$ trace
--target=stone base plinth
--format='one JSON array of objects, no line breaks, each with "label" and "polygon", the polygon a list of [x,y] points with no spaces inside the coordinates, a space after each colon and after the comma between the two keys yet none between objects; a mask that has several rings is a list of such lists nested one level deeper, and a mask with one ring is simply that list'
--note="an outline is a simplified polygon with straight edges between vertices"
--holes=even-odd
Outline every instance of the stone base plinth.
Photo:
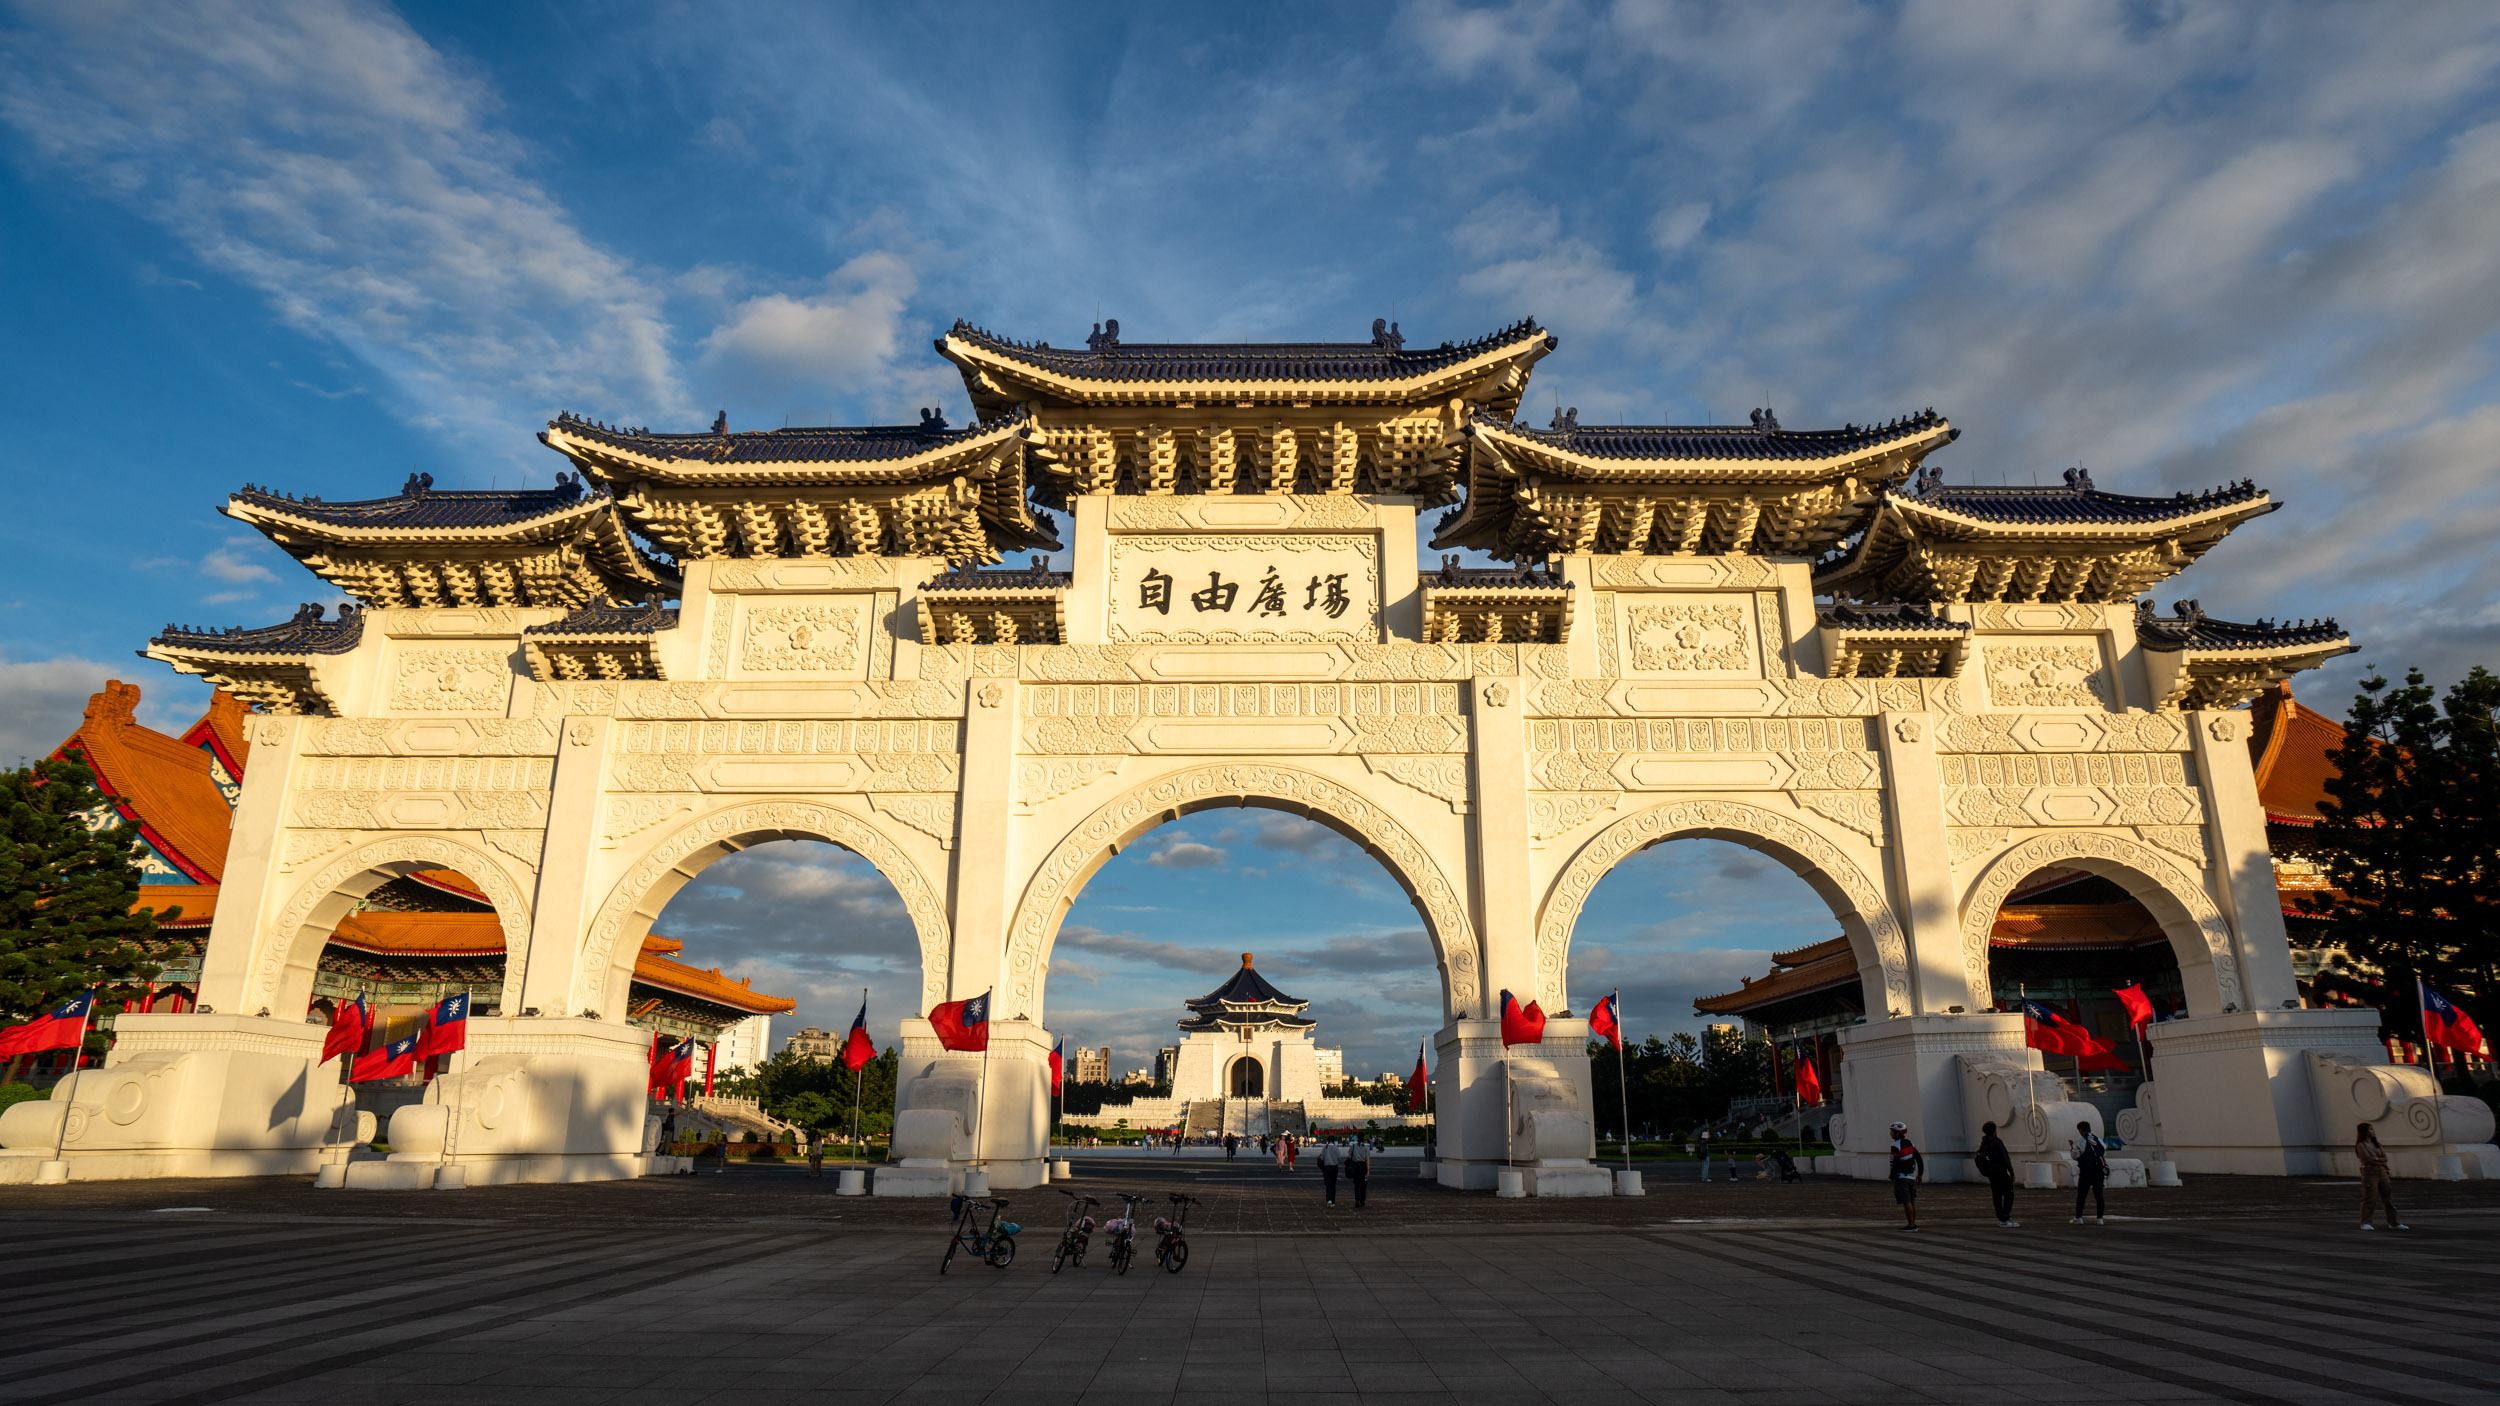
[{"label": "stone base plinth", "polygon": [[1522,1169],[1528,1194],[1539,1197],[1601,1197],[1613,1195],[1615,1178],[1607,1169],[1585,1163],[1575,1165],[1537,1166]]}]

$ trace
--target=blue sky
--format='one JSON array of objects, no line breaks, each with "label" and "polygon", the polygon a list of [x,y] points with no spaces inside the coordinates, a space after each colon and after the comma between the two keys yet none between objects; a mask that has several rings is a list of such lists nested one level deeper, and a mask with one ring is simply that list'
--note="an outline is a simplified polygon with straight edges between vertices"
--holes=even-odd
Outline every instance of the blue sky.
[{"label": "blue sky", "polygon": [[2451,677],[2494,654],[2500,440],[2493,333],[2500,324],[2500,6],[2461,4],[1882,3],[1140,6],[421,5],[0,0],[0,402],[17,492],[0,532],[0,755],[47,751],[108,673],[141,682],[151,721],[187,722],[200,691],[128,654],[164,622],[265,624],[327,590],[212,509],[246,480],[339,498],[389,491],[414,467],[450,484],[549,480],[557,464],[531,435],[557,409],[652,426],[888,421],[965,399],[927,341],[958,315],[1012,335],[1072,342],[1101,314],[1138,339],[1355,338],[1392,311],[1412,339],[1464,338],[1533,314],[1562,337],[1530,393],[1597,422],[1730,419],[1766,403],[1797,427],[1938,407],[1966,432],[1937,462],[1952,481],[2048,481],[2077,461],[2113,490],[2163,493],[2252,476],[2286,502],[2162,592],[2227,617],[2338,615],[2367,647],[2302,690],[2337,710],[2364,662]]}]

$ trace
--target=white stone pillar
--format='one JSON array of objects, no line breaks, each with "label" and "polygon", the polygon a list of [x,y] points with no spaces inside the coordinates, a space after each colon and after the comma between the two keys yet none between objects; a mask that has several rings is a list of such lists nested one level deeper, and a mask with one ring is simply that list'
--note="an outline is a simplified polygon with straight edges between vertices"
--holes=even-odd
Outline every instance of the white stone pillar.
[{"label": "white stone pillar", "polygon": [[[1539,971],[1535,943],[1535,904],[1531,881],[1528,818],[1526,688],[1516,677],[1474,679],[1470,699],[1473,793],[1468,862],[1481,952],[1481,1009],[1449,1012],[1455,1018],[1498,1016],[1499,991],[1509,988],[1523,1005],[1532,1000],[1543,1001],[1550,1012],[1558,1012],[1568,999],[1563,970]],[[1460,941],[1460,935],[1440,934],[1444,942]]]},{"label": "white stone pillar", "polygon": [[[1876,719],[1878,752],[1882,760],[1890,836],[1888,885],[1908,948],[1913,1010],[1886,1013],[1870,998],[1868,1017],[1983,1011],[1994,1003],[1987,989],[1974,989],[1963,962],[1961,919],[1948,840],[1933,718],[1924,712],[1885,713]],[[1884,989],[1880,978],[1865,983],[1871,998]]]},{"label": "white stone pillar", "polygon": [[[597,891],[599,830],[604,806],[604,773],[615,720],[607,716],[583,715],[560,720],[545,835],[527,935],[506,934],[507,960],[521,960],[518,1005],[501,1013],[510,1018],[534,1008],[542,1018],[574,1017],[595,1009],[606,1019],[622,1021],[621,991],[611,997],[607,973],[580,970],[585,938],[606,895]],[[621,951],[612,958],[631,964],[632,951]]]},{"label": "white stone pillar", "polygon": [[252,747],[236,802],[215,916],[203,954],[198,1004],[206,1011],[248,1017],[254,971],[272,936],[264,926],[286,897],[277,866],[292,772],[309,719],[296,715],[267,715],[247,718]]},{"label": "white stone pillar", "polygon": [[[1016,762],[1015,728],[1020,707],[1018,682],[1014,677],[975,677],[968,680],[960,789],[959,842],[954,850],[951,938],[946,985],[949,999],[964,999],[995,988],[1004,998],[1007,986],[1003,964],[1013,898],[1009,891],[1013,862],[1012,784]],[[1042,1012],[994,1007],[993,1019],[1036,1019]],[[1047,996],[1038,972],[1033,985],[1037,1003]]]},{"label": "white stone pillar", "polygon": [[2237,712],[2214,711],[2191,714],[2191,740],[2216,874],[2215,895],[2230,924],[2246,1008],[2254,1010],[2297,1009],[2300,997],[2290,958],[2262,804],[2257,792],[2247,748],[2247,715]]}]

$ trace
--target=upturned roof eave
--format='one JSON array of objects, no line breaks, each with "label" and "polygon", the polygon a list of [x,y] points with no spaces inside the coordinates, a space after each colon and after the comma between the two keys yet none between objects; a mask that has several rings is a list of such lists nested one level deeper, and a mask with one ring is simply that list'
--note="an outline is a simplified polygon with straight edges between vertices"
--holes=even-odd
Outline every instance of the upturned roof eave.
[{"label": "upturned roof eave", "polygon": [[289,511],[266,501],[232,494],[218,511],[278,539],[273,526],[310,537],[345,544],[410,543],[456,545],[552,540],[581,520],[613,507],[613,501],[601,495],[587,494],[577,500],[546,512],[502,523],[473,526],[420,525],[414,526],[358,526]]},{"label": "upturned roof eave", "polygon": [[955,438],[908,455],[857,459],[838,458],[751,460],[652,455],[587,436],[564,424],[551,424],[540,438],[602,484],[648,483],[676,488],[869,484],[906,484],[952,474],[964,460],[989,457],[1005,444],[1029,436],[1030,422],[1019,417],[983,427],[977,436]]},{"label": "upturned roof eave", "polygon": [[[1452,389],[1477,384],[1525,359],[1528,367],[1553,350],[1559,340],[1541,329],[1531,329],[1518,338],[1425,373],[1402,378],[1229,380],[1093,379],[1064,375],[998,351],[952,330],[935,342],[937,352],[960,367],[969,393],[977,399],[1013,400],[980,383],[984,376],[1008,380],[1071,405],[1102,406],[1248,400],[1256,404],[1288,404],[1294,401],[1351,405],[1388,403],[1412,405],[1445,398]],[[1524,375],[1520,386],[1485,403],[1515,405],[1524,390]]]},{"label": "upturned roof eave", "polygon": [[[1905,427],[1900,435],[1846,452],[1808,459],[1729,455],[1724,457],[1649,456],[1594,457],[1542,442],[1532,432],[1522,433],[1511,426],[1488,423],[1481,415],[1460,429],[1472,442],[1488,437],[1498,442],[1504,451],[1536,462],[1545,472],[1562,474],[1591,484],[1632,484],[1661,481],[1661,471],[1674,471],[1678,483],[1704,484],[1770,478],[1800,486],[1851,476],[1851,470],[1867,468],[1871,462],[1898,456],[1904,459],[1899,471],[1882,475],[1888,481],[1904,477],[1918,459],[1953,441],[1957,433],[1947,420],[1914,429]],[[1719,427],[1659,426],[1658,431],[1707,433]]]}]

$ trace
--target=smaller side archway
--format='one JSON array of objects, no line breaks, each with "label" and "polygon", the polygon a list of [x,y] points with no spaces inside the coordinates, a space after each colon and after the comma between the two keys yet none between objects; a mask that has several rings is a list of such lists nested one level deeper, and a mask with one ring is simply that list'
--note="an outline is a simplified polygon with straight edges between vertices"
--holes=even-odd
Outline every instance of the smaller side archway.
[{"label": "smaller side archway", "polygon": [[384,883],[424,870],[453,870],[472,882],[494,908],[506,942],[503,1009],[516,1009],[530,934],[531,908],[521,885],[481,850],[440,835],[398,835],[372,840],[322,868],[300,888],[272,924],[245,989],[247,1008],[288,1014],[299,1005],[309,1007],[315,971],[331,934],[359,903]]},{"label": "smaller side archway", "polygon": [[1656,844],[1679,838],[1710,838],[1733,842],[1769,856],[1802,878],[1831,908],[1858,955],[1861,968],[1875,967],[1888,1013],[1907,1014],[1913,1010],[1906,940],[1881,887],[1832,842],[1799,820],[1759,805],[1727,801],[1679,801],[1656,806],[1613,823],[1586,843],[1568,862],[1546,899],[1537,933],[1538,1001],[1560,1010],[1567,1001],[1567,960],[1573,931],[1591,890],[1625,857]]},{"label": "smaller side archway", "polygon": [[672,898],[714,860],[753,846],[779,840],[817,840],[838,846],[864,858],[894,887],[914,925],[921,953],[923,1010],[944,999],[950,929],[942,898],[908,854],[869,819],[826,804],[771,801],[737,805],[694,819],[662,839],[617,882],[586,933],[574,979],[573,1007],[606,1013],[623,1011],[642,940]]},{"label": "smaller side archway", "polygon": [[2242,985],[2228,922],[2204,886],[2154,849],[2119,837],[2093,831],[2036,836],[1997,856],[1974,883],[1961,909],[1964,968],[1972,992],[1985,993],[1991,990],[1989,937],[1997,915],[2015,886],[2044,867],[2057,866],[2092,873],[2116,883],[2153,915],[2171,941],[2191,1015],[2210,1015],[2243,1003]]}]

